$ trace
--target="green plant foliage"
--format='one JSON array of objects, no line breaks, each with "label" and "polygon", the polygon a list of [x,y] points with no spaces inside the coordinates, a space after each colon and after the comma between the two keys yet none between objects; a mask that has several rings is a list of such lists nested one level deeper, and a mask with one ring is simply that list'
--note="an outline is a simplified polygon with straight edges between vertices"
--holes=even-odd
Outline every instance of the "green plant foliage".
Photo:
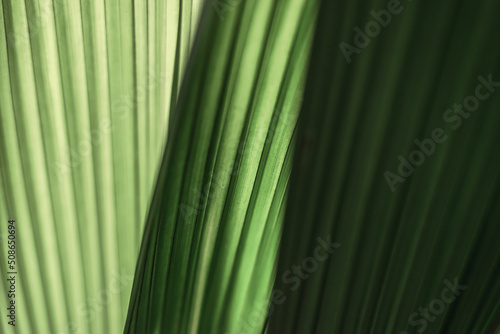
[{"label": "green plant foliage", "polygon": [[[269,318],[269,333],[492,333],[498,324],[500,281],[500,251],[497,240],[500,232],[500,167],[498,154],[500,114],[500,47],[494,40],[500,27],[497,17],[500,8],[497,2],[449,1],[414,1],[401,3],[402,10],[377,35],[372,32],[368,46],[358,45],[359,53],[353,53],[349,64],[340,47],[342,41],[355,46],[356,26],[364,30],[366,22],[375,20],[370,12],[388,9],[388,1],[325,1],[321,5],[297,136],[297,151],[292,174],[275,287],[284,294],[274,305],[274,312]],[[318,237],[329,237],[341,246],[314,270],[306,258],[314,256]],[[405,174],[392,188],[385,176],[387,171],[397,175]],[[467,290],[441,292],[456,279]],[[418,166],[399,168],[399,155],[404,159],[417,161]],[[299,274],[284,276],[293,265],[302,267]],[[426,142],[423,150],[415,141]],[[485,84],[490,76],[496,84]],[[440,143],[433,140],[436,129]],[[453,104],[464,106],[460,112]]]},{"label": "green plant foliage", "polygon": [[2,276],[7,273],[7,220],[16,219],[16,327],[9,325],[3,311],[0,333],[189,333],[193,334],[378,333],[500,333],[500,250],[496,241],[500,233],[500,131],[500,46],[498,42],[500,4],[494,1],[442,0],[309,1],[305,0],[150,0],[146,1],[94,0],[1,0],[0,13],[0,249],[0,306],[5,310],[11,283]]},{"label": "green plant foliage", "polygon": [[[166,136],[170,106],[175,104],[201,7],[201,1],[150,1],[146,2],[35,0],[24,1],[2,0],[0,11],[0,167],[1,174],[0,206],[0,272],[6,274],[7,219],[15,219],[18,227],[18,260],[17,305],[18,321],[15,333],[118,333],[123,331],[142,230]],[[7,280],[1,279],[0,297],[3,309],[6,302]],[[14,328],[8,325],[3,311],[0,333],[14,333]]]},{"label": "green plant foliage", "polygon": [[[288,1],[271,1],[241,2],[221,18],[220,13],[206,6],[176,108],[173,113],[166,149],[144,235],[125,332],[206,333],[235,333],[248,323],[254,303],[267,303],[272,283],[293,149],[293,135],[298,114],[317,9],[316,4],[300,0]],[[259,318],[251,320],[250,332],[261,333],[265,318],[263,313]]]}]

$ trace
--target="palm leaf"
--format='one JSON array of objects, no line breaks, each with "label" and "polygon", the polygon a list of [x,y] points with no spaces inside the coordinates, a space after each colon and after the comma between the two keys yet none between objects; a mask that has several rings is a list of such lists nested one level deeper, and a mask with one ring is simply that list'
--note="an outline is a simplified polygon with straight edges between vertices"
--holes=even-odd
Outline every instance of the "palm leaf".
[{"label": "palm leaf", "polygon": [[[266,0],[248,1],[119,1],[3,0],[0,9],[0,193],[0,247],[7,250],[7,219],[17,220],[17,327],[0,321],[1,333],[137,333],[423,333],[499,333],[500,294],[498,235],[500,180],[497,150],[500,94],[488,80],[500,81],[499,49],[494,42],[500,8],[497,3],[452,0],[428,2]],[[1,280],[0,300],[8,300],[9,281]],[[453,281],[468,287],[453,294]],[[446,137],[440,142],[434,138],[441,128]],[[1,260],[0,272],[8,273],[7,262]],[[465,104],[466,110],[457,111],[457,103]]]},{"label": "palm leaf", "polygon": [[[317,7],[313,4],[298,0],[289,1],[242,3],[221,21],[212,7],[206,7],[172,121],[164,157],[143,240],[125,332],[200,332],[205,333],[236,332],[242,325],[240,320],[249,317],[255,302],[266,302],[269,296],[290,168],[293,137]],[[253,325],[252,332],[261,332],[266,317],[262,316]],[[252,278],[258,278],[258,285]]]},{"label": "palm leaf", "polygon": [[[294,163],[275,286],[284,296],[274,303],[275,312],[269,317],[269,333],[422,333],[492,333],[498,324],[498,272],[500,256],[496,242],[499,231],[499,162],[497,154],[500,92],[493,92],[469,115],[444,113],[456,103],[471,106],[477,93],[476,87],[491,74],[495,81],[499,81],[499,48],[491,43],[492,33],[499,28],[495,15],[500,9],[494,2],[444,1],[431,7],[425,2],[401,3],[402,12],[393,16],[390,25],[371,37],[368,45],[352,55],[350,64],[339,46],[343,41],[355,45],[353,28],[374,20],[370,13],[373,8],[387,9],[387,2],[350,2],[322,1],[301,114],[296,158]],[[433,144],[436,148],[413,167],[415,171],[398,182],[386,180],[386,170],[398,176],[399,155],[408,160],[418,147],[414,141],[427,139],[427,152],[432,150],[428,140],[439,127],[447,136],[444,142]],[[316,260],[317,269],[313,270],[310,262],[320,244],[316,239],[329,237],[341,246],[323,262]],[[455,281],[468,287],[449,304],[442,301],[442,291]],[[290,273],[292,266],[301,266],[303,278]],[[462,125],[449,119],[452,115],[459,115]],[[484,84],[480,94],[488,93]],[[444,295],[449,301],[449,287]]]},{"label": "palm leaf", "polygon": [[[104,333],[119,333],[123,328],[143,226],[165,140],[170,106],[176,103],[180,81],[185,68],[201,6],[200,1],[171,2],[159,1],[142,2],[98,1],[17,1],[3,0],[0,9],[0,64],[1,68],[0,105],[0,153],[2,184],[1,189],[2,250],[6,249],[7,231],[5,225],[8,219],[15,219],[18,226],[18,318],[17,333],[53,333],[57,332]],[[4,321],[0,323],[2,333],[7,333],[14,328]],[[6,263],[3,259],[0,264],[1,273],[7,272]],[[2,288],[8,283],[2,279]]]}]

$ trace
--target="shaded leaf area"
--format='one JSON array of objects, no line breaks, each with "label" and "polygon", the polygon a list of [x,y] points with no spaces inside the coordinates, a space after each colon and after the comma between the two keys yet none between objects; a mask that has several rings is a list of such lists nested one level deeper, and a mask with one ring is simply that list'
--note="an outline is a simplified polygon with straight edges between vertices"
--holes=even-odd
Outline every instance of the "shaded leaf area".
[{"label": "shaded leaf area", "polygon": [[[490,1],[423,1],[401,2],[399,14],[392,14],[390,23],[355,43],[356,26],[364,31],[366,22],[375,21],[372,11],[388,10],[388,1],[328,1],[321,4],[297,136],[297,149],[292,172],[275,284],[267,333],[493,333],[499,324],[500,304],[500,249],[497,244],[500,233],[500,163],[498,148],[500,141],[500,45],[496,42],[499,26],[500,4]],[[357,48],[349,64],[340,47],[343,41]],[[326,242],[328,236],[340,246],[328,255],[317,238]],[[455,288],[455,282],[468,288]],[[394,174],[386,181],[387,171]]]},{"label": "shaded leaf area", "polygon": [[[316,4],[302,0],[282,1],[241,1],[228,8],[205,7],[175,110],[172,115],[167,144],[144,234],[125,331],[129,333],[233,333],[241,331],[256,303],[267,304],[272,284],[286,193],[292,158],[295,127],[299,110],[317,10]],[[262,333],[265,315],[252,319],[251,333]]]},{"label": "shaded leaf area", "polygon": [[[164,146],[170,106],[176,103],[180,78],[184,70],[202,1],[167,2],[163,1],[134,2],[85,0],[81,1],[20,1],[2,0],[0,10],[0,168],[1,172],[0,207],[2,257],[0,271],[7,272],[3,250],[7,249],[7,219],[15,219],[17,225],[18,275],[16,298],[18,318],[15,333],[117,333],[123,330],[141,236],[148,206]],[[1,279],[0,299],[6,301],[7,280]],[[0,326],[2,333],[9,333],[15,329],[2,319]]]}]

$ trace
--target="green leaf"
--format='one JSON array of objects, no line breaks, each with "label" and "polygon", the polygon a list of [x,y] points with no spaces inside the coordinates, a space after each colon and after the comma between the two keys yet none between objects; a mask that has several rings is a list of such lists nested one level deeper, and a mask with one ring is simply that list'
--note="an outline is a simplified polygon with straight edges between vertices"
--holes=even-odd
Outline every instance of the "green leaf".
[{"label": "green leaf", "polygon": [[[18,320],[15,333],[120,333],[123,328],[145,219],[165,142],[170,108],[176,104],[180,80],[184,72],[201,6],[201,1],[150,1],[146,2],[37,0],[21,1],[3,0],[0,9],[0,162],[1,177],[0,198],[1,273],[6,274],[7,219],[16,219],[17,229],[18,268],[16,302]],[[15,329],[2,317],[0,333],[10,333]],[[2,278],[0,298],[7,303],[7,281]]]},{"label": "green leaf", "polygon": [[272,281],[293,149],[293,135],[300,105],[303,84],[317,9],[316,5],[302,0],[268,2],[240,2],[226,11],[222,21],[210,7],[205,8],[176,109],[173,113],[166,149],[146,227],[139,260],[126,329],[130,332],[232,333],[251,323],[251,332],[262,332],[266,313],[250,318],[254,303],[267,303]]},{"label": "green leaf", "polygon": [[[482,95],[487,90],[479,76],[500,81],[499,62],[500,48],[492,42],[494,32],[500,28],[496,16],[500,8],[497,3],[464,1],[402,2],[400,14],[393,14],[389,25],[370,35],[364,48],[356,44],[355,26],[364,30],[367,22],[375,22],[370,10],[387,10],[388,2],[342,2],[324,0],[321,5],[297,138],[297,149],[292,176],[274,290],[283,292],[284,302],[274,303],[275,311],[269,318],[269,333],[492,333],[498,325],[498,315],[500,310],[498,272],[500,257],[497,241],[500,230],[498,133],[500,93],[497,89],[482,100],[476,98],[478,84]],[[341,246],[325,260],[317,238],[328,238]],[[353,54],[349,64],[340,47],[342,41],[359,47],[360,52]],[[451,303],[447,282],[468,286]],[[413,172],[398,171],[400,154],[406,160],[424,158],[411,166]],[[384,176],[387,170],[404,180],[390,186]],[[471,111],[463,116],[452,111],[455,103],[462,104]],[[442,129],[447,138],[439,143],[433,139],[435,129]],[[419,148],[415,141],[425,141],[426,149]],[[475,108],[471,106],[475,98],[480,104]]]}]

